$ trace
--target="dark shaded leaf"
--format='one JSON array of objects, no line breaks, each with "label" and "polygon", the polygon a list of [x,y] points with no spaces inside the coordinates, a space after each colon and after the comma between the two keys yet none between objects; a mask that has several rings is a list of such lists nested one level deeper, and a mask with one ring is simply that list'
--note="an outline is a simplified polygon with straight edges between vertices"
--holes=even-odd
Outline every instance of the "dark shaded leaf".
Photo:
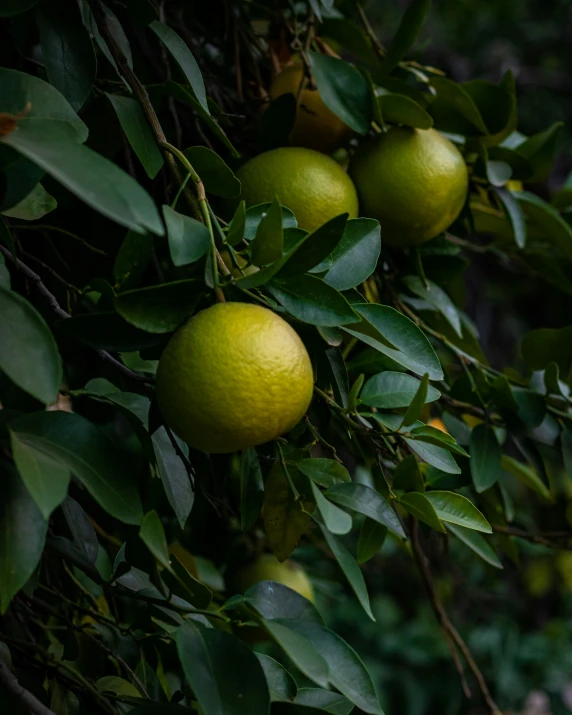
[{"label": "dark shaded leaf", "polygon": [[[386,409],[392,409],[408,407],[411,403],[420,386],[420,381],[414,377],[404,373],[386,371],[373,376],[366,383],[361,393],[361,401],[368,406]],[[428,385],[425,400],[425,404],[439,399],[441,392]]]},{"label": "dark shaded leaf", "polygon": [[357,560],[359,564],[365,563],[378,554],[386,538],[388,529],[371,518],[366,517],[362,524],[359,535],[357,549]]},{"label": "dark shaded leaf", "polygon": [[243,451],[240,463],[240,484],[241,506],[240,510],[241,528],[243,531],[247,531],[253,527],[259,516],[264,498],[264,487],[261,470],[256,449],[250,448]]},{"label": "dark shaded leaf", "polygon": [[490,425],[484,423],[478,425],[472,430],[470,440],[470,450],[471,458],[470,465],[472,478],[477,492],[481,493],[492,487],[497,481],[501,473],[501,462],[502,450],[498,442],[494,431]]},{"label": "dark shaded leaf", "polygon": [[376,268],[381,249],[381,243],[379,222],[373,219],[360,218],[347,221],[342,238],[331,254],[331,266],[324,278],[325,282],[338,290],[347,290],[358,285],[367,279]]},{"label": "dark shaded leaf", "polygon": [[295,681],[285,668],[277,661],[269,656],[259,653],[255,653],[263,669],[270,693],[271,701],[291,700],[297,695],[297,687]]},{"label": "dark shaded leaf", "polygon": [[276,197],[261,220],[257,228],[255,237],[251,244],[251,248],[252,262],[257,266],[261,266],[272,263],[282,257],[284,240],[283,229],[282,208],[277,197]]},{"label": "dark shaded leaf", "polygon": [[174,331],[192,315],[201,297],[202,282],[196,279],[190,279],[128,291],[115,296],[114,304],[119,314],[128,322],[138,328],[147,332],[160,334]]},{"label": "dark shaded leaf", "polygon": [[[167,497],[181,527],[183,529],[191,511],[194,501],[194,494],[187,471],[183,462],[173,446],[164,426],[162,426],[152,434],[153,447],[158,468]],[[188,457],[188,447],[178,439],[179,446],[183,454]]]},{"label": "dark shaded leaf", "polygon": [[353,483],[337,484],[329,488],[326,492],[327,497],[340,505],[364,515],[387,527],[400,537],[405,538],[405,534],[397,516],[393,509],[381,494],[369,486]]},{"label": "dark shaded leaf", "polygon": [[448,524],[446,529],[451,532],[485,561],[496,568],[502,569],[503,565],[489,543],[482,535],[475,531],[458,525]]},{"label": "dark shaded leaf", "polygon": [[416,492],[411,492],[402,496],[399,501],[402,506],[413,516],[435,530],[442,533],[446,533],[446,530],[431,502],[424,493]]},{"label": "dark shaded leaf", "polygon": [[431,0],[412,0],[402,18],[398,29],[388,49],[382,65],[382,69],[383,73],[388,74],[392,71],[414,45],[423,24],[431,6]]},{"label": "dark shaded leaf", "polygon": [[225,198],[232,198],[238,196],[241,190],[241,184],[232,171],[217,153],[205,146],[194,146],[185,150],[184,154],[198,174],[207,192]]}]

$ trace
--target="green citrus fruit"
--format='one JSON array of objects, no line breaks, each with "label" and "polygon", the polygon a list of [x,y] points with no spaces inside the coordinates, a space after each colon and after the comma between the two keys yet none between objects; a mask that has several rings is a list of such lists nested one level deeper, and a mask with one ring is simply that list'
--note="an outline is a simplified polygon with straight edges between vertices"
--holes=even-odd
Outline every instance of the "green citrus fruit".
[{"label": "green citrus fruit", "polygon": [[357,188],[362,214],[378,219],[381,225],[382,239],[387,243],[397,246],[420,244],[436,236],[449,227],[459,214],[466,199],[468,187],[468,173],[462,155],[452,143],[435,130],[422,130],[405,127],[395,127],[362,145],[358,150],[350,166],[350,173]]},{"label": "green citrus fruit", "polygon": [[[290,135],[292,145],[310,148],[329,154],[347,142],[351,136],[351,129],[336,115],[326,106],[317,90],[306,88],[300,92],[294,125]],[[300,87],[304,77],[303,64],[296,62],[276,76],[270,88],[270,95],[273,100],[284,94],[291,93],[298,99]]]},{"label": "green citrus fruit", "polygon": [[314,591],[311,583],[302,567],[290,560],[281,563],[273,554],[265,554],[252,563],[241,570],[237,575],[237,586],[239,591],[243,592],[260,581],[269,580],[280,583],[290,588],[314,603]]},{"label": "green citrus fruit", "polygon": [[257,305],[233,302],[217,304],[200,312],[175,333],[162,354],[157,373],[157,398],[159,407],[167,423],[177,435],[193,447],[206,452],[227,453],[258,445],[273,439],[293,428],[305,413],[311,400],[313,388],[313,372],[308,354],[300,338],[290,325],[272,311]]},{"label": "green citrus fruit", "polygon": [[350,218],[355,218],[358,213],[358,201],[355,187],[346,172],[331,158],[310,149],[297,147],[275,149],[261,154],[245,163],[236,173],[242,184],[242,190],[239,198],[245,200],[247,207],[273,201],[276,195],[282,204],[293,211],[301,228],[311,232],[327,221],[343,213],[348,213]]}]

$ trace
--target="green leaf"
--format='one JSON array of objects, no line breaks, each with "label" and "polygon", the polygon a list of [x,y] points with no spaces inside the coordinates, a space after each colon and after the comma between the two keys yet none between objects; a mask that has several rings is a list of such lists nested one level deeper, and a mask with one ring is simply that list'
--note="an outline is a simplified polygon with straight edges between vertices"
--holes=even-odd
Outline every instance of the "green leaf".
[{"label": "green leaf", "polygon": [[567,376],[572,368],[572,326],[559,329],[541,328],[528,332],[523,339],[521,345],[521,352],[528,367],[532,370],[541,370],[545,368],[551,363],[557,364],[563,376]]},{"label": "green leaf", "polygon": [[245,531],[250,530],[255,524],[260,514],[264,498],[264,487],[260,465],[257,454],[255,449],[249,448],[242,452],[240,464],[240,496],[241,500],[240,509],[241,530]]},{"label": "green leaf", "polygon": [[166,226],[169,245],[169,250],[173,264],[177,267],[185,266],[202,258],[211,248],[211,240],[209,230],[203,223],[191,217],[179,213],[167,205],[162,206]]},{"label": "green leaf", "polygon": [[295,591],[280,583],[266,580],[257,583],[246,591],[245,596],[248,601],[262,617],[268,620],[283,618],[309,621],[319,623],[323,623],[322,619],[313,603]]},{"label": "green leaf", "polygon": [[210,111],[208,106],[204,81],[198,65],[193,55],[187,45],[176,32],[166,25],[156,20],[150,23],[149,27],[158,37],[165,46],[176,62],[185,76],[198,102],[205,112],[210,116]]},{"label": "green leaf", "polygon": [[510,191],[505,188],[495,188],[494,190],[498,197],[502,205],[507,218],[511,225],[517,246],[521,249],[525,248],[527,233],[525,218],[519,204]]},{"label": "green leaf", "polygon": [[[420,375],[428,373],[430,380],[443,380],[443,374],[439,360],[433,348],[424,334],[411,320],[396,310],[388,306],[373,304],[353,304],[353,308],[363,319],[359,325],[343,329],[347,332],[361,340],[401,365]],[[380,335],[394,347],[390,347],[379,339]]]},{"label": "green leaf", "polygon": [[457,444],[453,437],[440,429],[427,425],[419,425],[410,430],[409,434],[413,439],[422,441],[445,449],[451,452],[467,457],[469,456],[465,450]]},{"label": "green leaf", "polygon": [[240,715],[245,712],[265,714],[269,713],[270,697],[262,666],[250,648],[237,638],[220,630],[205,627],[195,622],[189,620],[178,629],[176,636],[177,650],[186,680],[192,689],[204,715]]},{"label": "green leaf", "polygon": [[120,315],[127,321],[136,327],[147,332],[160,334],[174,331],[192,315],[201,297],[202,282],[196,279],[190,279],[128,291],[117,295],[114,300],[115,307]]},{"label": "green leaf", "polygon": [[398,29],[388,49],[382,65],[382,72],[387,75],[394,69],[416,42],[419,33],[431,6],[431,0],[412,0],[402,18]]},{"label": "green leaf", "polygon": [[427,401],[428,393],[428,383],[429,377],[427,372],[420,382],[413,398],[407,409],[403,419],[402,426],[404,428],[414,424],[418,419]]},{"label": "green leaf", "polygon": [[325,282],[340,291],[347,290],[358,285],[367,279],[375,270],[381,249],[380,226],[377,220],[365,218],[347,220],[342,238],[332,252],[331,257],[331,266],[324,278]]},{"label": "green leaf", "polygon": [[282,207],[276,197],[268,209],[258,226],[255,237],[251,244],[252,262],[257,266],[261,266],[272,263],[282,257],[284,240],[282,222]]},{"label": "green leaf", "polygon": [[3,138],[3,142],[12,147],[38,165],[85,203],[105,216],[139,233],[144,233],[148,230],[158,235],[163,235],[164,231],[157,209],[150,195],[128,174],[111,161],[84,146],[73,143],[67,138],[59,139],[60,129],[52,130],[50,120],[42,120],[26,131],[15,130]]},{"label": "green leaf", "polygon": [[494,550],[481,534],[473,530],[462,527],[457,525],[449,524],[446,528],[458,538],[485,561],[496,568],[503,569],[503,565],[496,554]]},{"label": "green leaf", "polygon": [[245,234],[246,220],[246,201],[241,200],[229,225],[226,240],[229,245],[234,246],[241,242]]},{"label": "green leaf", "polygon": [[[176,516],[180,526],[183,530],[194,503],[194,494],[186,468],[171,442],[164,426],[162,426],[152,434],[152,440],[156,461],[167,498]],[[179,441],[179,447],[186,457],[189,449],[183,442]]]},{"label": "green leaf", "polygon": [[49,328],[40,314],[31,304],[18,294],[0,287],[0,314],[3,318],[0,322],[0,368],[16,385],[46,405],[53,404],[56,400],[62,381],[62,363],[55,340]]},{"label": "green leaf", "polygon": [[385,93],[377,98],[384,121],[391,124],[398,124],[425,130],[430,129],[433,125],[433,119],[430,114],[413,99],[405,95],[399,94]]},{"label": "green leaf", "polygon": [[[343,356],[340,350],[336,348],[332,348],[325,351],[325,352],[333,379],[332,386],[336,400],[340,404],[344,407],[347,407],[348,401],[349,386],[347,370]],[[343,333],[339,335],[343,338]]]},{"label": "green leaf", "polygon": [[315,501],[318,509],[326,527],[330,533],[343,535],[349,533],[352,527],[352,520],[351,516],[327,499],[316,484],[312,482],[311,486]]},{"label": "green leaf", "polygon": [[57,208],[57,201],[45,190],[41,184],[37,184],[28,195],[15,205],[9,209],[2,211],[2,214],[11,218],[15,218],[27,221],[33,221],[41,218]]},{"label": "green leaf", "polygon": [[302,274],[310,270],[321,263],[336,249],[342,238],[346,225],[348,214],[341,214],[328,221],[306,237],[305,241],[301,244],[293,256],[277,274],[277,278],[285,278]]},{"label": "green leaf", "polygon": [[367,134],[371,122],[372,112],[371,100],[366,80],[358,70],[346,61],[316,52],[308,52],[313,75],[321,98],[328,108],[353,130],[362,135]]},{"label": "green leaf", "polygon": [[137,100],[123,96],[106,94],[116,113],[122,128],[132,148],[139,159],[149,177],[154,179],[164,163],[163,157],[158,147],[148,120]]},{"label": "green leaf", "polygon": [[318,652],[322,654],[328,666],[330,683],[348,699],[364,712],[373,715],[383,715],[376,693],[372,679],[363,662],[355,651],[341,638],[323,625],[306,621],[289,620],[284,622],[291,628],[307,638]]},{"label": "green leaf", "polygon": [[441,313],[459,337],[462,338],[462,331],[460,318],[458,310],[445,291],[436,284],[430,281],[423,282],[419,276],[406,276],[403,281],[409,290],[415,295],[425,301],[437,311]]},{"label": "green leaf", "polygon": [[[369,406],[385,409],[393,409],[406,407],[410,405],[420,386],[420,381],[416,378],[405,373],[386,371],[373,376],[366,382],[361,394],[361,401]],[[428,385],[425,400],[425,404],[438,400],[441,395],[439,391]]]},{"label": "green leaf", "polygon": [[[117,17],[112,10],[102,3],[101,8],[104,15],[108,30],[111,36],[125,57],[126,62],[130,69],[133,69],[133,62],[131,50],[129,42],[121,24]],[[126,86],[128,86],[119,70],[114,58],[107,43],[100,34],[99,29],[92,12],[90,8],[84,6],[84,17],[89,20],[89,24],[95,40],[101,51],[106,58],[113,67]]]},{"label": "green leaf", "polygon": [[26,198],[44,176],[45,172],[16,151],[0,142],[0,182],[2,182],[2,190],[0,194],[0,213],[9,210]]},{"label": "green leaf", "polygon": [[545,180],[548,176],[552,169],[559,144],[560,135],[564,126],[563,122],[556,122],[547,129],[529,138],[518,146],[516,150],[520,156],[524,157],[533,166],[533,175],[527,180],[532,183],[537,183]]},{"label": "green leaf", "polygon": [[[449,474],[460,474],[461,470],[449,452],[449,446],[445,448],[419,440],[403,437],[406,444],[424,461],[440,470]],[[421,427],[422,423],[418,422],[413,424],[413,429]],[[374,419],[376,415],[371,415]]]},{"label": "green leaf", "polygon": [[[246,210],[245,221],[244,238],[250,241],[254,239],[260,223],[267,214],[272,204],[270,203],[263,203],[251,207]],[[291,210],[282,205],[282,226],[284,230],[297,227],[297,221]]]},{"label": "green leaf", "polygon": [[162,575],[165,582],[170,591],[181,598],[190,602],[195,608],[202,609],[207,609],[212,601],[212,593],[210,589],[193,576],[183,563],[179,560],[175,554],[170,554],[170,566],[168,571],[164,571]]},{"label": "green leaf", "polygon": [[301,276],[285,279],[274,279],[268,287],[270,293],[290,314],[301,321],[315,325],[326,326],[337,326],[356,322],[360,319],[343,296],[320,279],[314,276],[305,274]]},{"label": "green leaf", "polygon": [[492,528],[480,511],[472,504],[472,502],[462,495],[446,491],[432,491],[425,494],[433,506],[439,518],[443,521],[479,531],[487,533],[492,533]]},{"label": "green leaf", "polygon": [[410,514],[430,527],[435,530],[442,533],[446,533],[446,530],[437,513],[433,505],[425,493],[415,492],[411,492],[401,496],[399,502]]},{"label": "green leaf", "polygon": [[502,469],[512,474],[522,482],[529,488],[535,491],[546,500],[550,502],[555,502],[548,488],[534,469],[528,465],[520,462],[513,458],[507,455],[502,455],[501,462]]},{"label": "green leaf", "polygon": [[436,128],[446,131],[469,135],[488,135],[488,131],[483,119],[474,101],[463,85],[457,83],[444,77],[437,76],[432,78],[430,83],[437,93],[437,97],[429,108],[434,119]]},{"label": "green leaf", "polygon": [[77,340],[91,347],[98,349],[123,352],[129,352],[157,345],[162,339],[156,334],[150,334],[136,328],[126,321],[116,312],[82,314],[59,321],[55,324],[57,329]]},{"label": "green leaf", "polygon": [[0,4],[0,17],[11,17],[25,12],[34,6],[39,0],[3,0]]},{"label": "green leaf", "polygon": [[265,151],[284,146],[288,146],[290,134],[294,126],[297,108],[295,95],[291,93],[285,93],[271,100],[261,118],[258,127],[258,132],[261,150]]},{"label": "green leaf", "polygon": [[387,527],[400,537],[405,538],[405,534],[397,516],[392,508],[382,495],[375,490],[368,486],[352,482],[350,483],[337,484],[329,488],[325,493],[329,499],[347,508],[362,514],[376,521],[380,524]]},{"label": "green leaf", "polygon": [[14,596],[26,583],[38,565],[43,551],[48,524],[43,518],[37,506],[14,469],[7,463],[3,461],[2,488],[2,499],[0,499],[0,614],[5,614]]},{"label": "green leaf", "polygon": [[471,474],[476,491],[481,493],[492,487],[497,481],[501,473],[501,464],[502,450],[497,440],[494,430],[488,425],[484,423],[478,425],[472,430],[470,438],[470,450],[471,458],[470,462]]},{"label": "green leaf", "polygon": [[62,510],[67,524],[72,536],[73,543],[78,550],[83,553],[88,562],[95,564],[99,553],[99,545],[96,532],[92,524],[89,520],[82,507],[72,497],[68,496],[62,504]]},{"label": "green leaf", "polygon": [[187,158],[199,176],[204,185],[206,192],[225,198],[232,198],[238,196],[241,191],[241,183],[224,161],[217,153],[205,146],[193,146],[185,150],[184,154]]},{"label": "green leaf", "polygon": [[366,517],[363,522],[359,533],[357,549],[357,560],[359,564],[365,563],[378,554],[386,538],[388,529],[371,518]]},{"label": "green leaf", "polygon": [[81,709],[80,703],[78,698],[72,691],[65,689],[56,681],[54,681],[50,703],[50,710],[51,710],[58,715],[80,715]]},{"label": "green leaf", "polygon": [[351,481],[350,475],[344,466],[334,460],[323,458],[311,458],[299,460],[296,464],[297,468],[314,482],[319,485],[327,488],[339,483]]},{"label": "green leaf", "polygon": [[76,414],[59,411],[55,412],[40,412],[23,415],[10,422],[10,429],[20,443],[43,454],[72,472],[86,488],[92,496],[110,515],[127,524],[139,524],[143,515],[138,489],[137,476],[127,454],[118,450],[105,433],[86,419]]},{"label": "green leaf", "polygon": [[553,207],[541,198],[530,192],[518,192],[513,195],[522,207],[528,222],[528,227],[527,231],[530,236],[540,233],[543,239],[552,244],[568,259],[572,259],[572,228]]},{"label": "green leaf", "polygon": [[356,379],[352,385],[349,391],[348,396],[348,410],[355,412],[357,408],[359,401],[359,395],[364,383],[365,378],[364,374],[360,374]]},{"label": "green leaf", "polygon": [[324,657],[314,647],[308,638],[290,627],[291,623],[297,623],[289,619],[277,619],[267,620],[261,619],[262,624],[267,632],[305,676],[318,685],[325,688],[328,684],[328,668]]},{"label": "green leaf", "polygon": [[20,442],[16,434],[11,433],[11,446],[13,458],[19,473],[26,487],[39,509],[44,519],[48,520],[51,514],[63,501],[66,497],[71,476],[70,470],[45,455],[40,451],[29,445]]},{"label": "green leaf", "polygon": [[113,273],[116,290],[126,290],[138,286],[143,278],[152,253],[153,245],[153,237],[149,234],[142,235],[133,231],[129,231],[126,235],[116,256],[113,268]]},{"label": "green leaf", "polygon": [[83,105],[90,93],[96,74],[97,63],[90,35],[83,23],[78,7],[63,0],[48,0],[40,3],[37,9],[36,18],[39,32],[43,63],[50,83],[63,94],[74,110],[78,111]]},{"label": "green leaf", "polygon": [[293,678],[283,666],[273,658],[261,653],[255,653],[263,669],[267,684],[269,689],[271,701],[293,700],[297,693],[297,687]]},{"label": "green leaf", "polygon": [[408,455],[397,464],[393,473],[392,489],[397,490],[411,492],[424,492],[425,486],[424,480],[420,470],[419,463],[415,455]]},{"label": "green leaf", "polygon": [[[311,710],[303,710],[310,715],[317,709],[334,715],[349,715],[355,706],[349,700],[338,693],[327,690],[315,688],[301,688],[296,696],[292,705],[308,706]],[[296,712],[294,708],[291,715],[303,715],[301,710]]]},{"label": "green leaf", "polygon": [[170,568],[169,556],[167,542],[164,529],[160,518],[156,511],[153,510],[146,513],[141,522],[139,532],[139,536],[145,544],[155,559],[165,568]]},{"label": "green leaf", "polygon": [[339,539],[331,534],[327,529],[321,526],[324,537],[328,546],[332,552],[362,607],[371,620],[375,621],[371,608],[369,597],[364,579],[361,571],[355,559],[345,547]]}]

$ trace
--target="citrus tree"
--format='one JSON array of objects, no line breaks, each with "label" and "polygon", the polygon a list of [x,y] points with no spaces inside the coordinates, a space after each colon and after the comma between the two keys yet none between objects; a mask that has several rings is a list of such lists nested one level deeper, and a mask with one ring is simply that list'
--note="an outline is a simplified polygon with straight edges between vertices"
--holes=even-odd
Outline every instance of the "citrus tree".
[{"label": "citrus tree", "polygon": [[397,712],[391,688],[381,687],[357,652],[352,633],[336,634],[329,613],[336,603],[375,622],[373,603],[386,548],[416,574],[412,589],[424,589],[458,678],[453,688],[481,712],[502,712],[486,676],[492,665],[473,654],[449,613],[439,578],[458,553],[482,565],[489,584],[500,584],[529,542],[560,551],[572,548],[570,495],[572,336],[566,315],[547,326],[532,324],[511,305],[522,343],[505,352],[511,363],[492,366],[465,304],[465,277],[487,257],[498,270],[499,311],[508,309],[513,281],[528,281],[560,307],[572,296],[571,188],[566,185],[549,201],[543,184],[554,161],[560,124],[529,137],[519,131],[514,78],[509,71],[495,83],[476,79],[459,84],[425,64],[414,48],[431,0],[412,0],[388,44],[380,42],[362,5],[328,0],[193,3],[140,0],[0,0],[0,440],[0,691],[9,713],[300,715]]}]

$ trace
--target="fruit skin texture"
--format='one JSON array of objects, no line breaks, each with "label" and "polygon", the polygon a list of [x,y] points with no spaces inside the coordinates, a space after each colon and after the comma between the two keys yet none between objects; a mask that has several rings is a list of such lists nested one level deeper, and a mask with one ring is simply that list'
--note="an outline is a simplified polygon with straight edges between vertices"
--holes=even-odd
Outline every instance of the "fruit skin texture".
[{"label": "fruit skin texture", "polygon": [[[290,140],[293,146],[307,147],[328,154],[345,144],[351,136],[352,131],[343,121],[326,106],[317,90],[305,88],[301,93],[295,119],[294,125],[290,135]],[[274,79],[270,88],[270,95],[273,100],[289,92],[298,98],[299,88],[304,76],[303,64],[297,62],[279,73]]]},{"label": "fruit skin texture", "polygon": [[300,338],[290,325],[273,312],[260,306],[233,302],[213,305],[194,316],[172,337],[161,357],[157,374],[157,398],[159,407],[167,423],[180,438],[196,449],[213,453],[227,453],[262,444],[292,429],[302,417],[310,404],[313,390],[313,372],[309,356]]},{"label": "fruit skin texture", "polygon": [[358,200],[355,186],[347,174],[333,159],[313,150],[299,147],[288,147],[270,150],[250,160],[240,167],[236,174],[242,184],[242,190],[239,199],[245,199],[247,207],[273,201],[277,195],[282,205],[292,210],[296,217],[300,228],[312,232],[327,221],[343,213],[348,213],[350,219],[358,216]]},{"label": "fruit skin texture", "polygon": [[260,581],[269,580],[280,583],[292,589],[313,603],[315,600],[314,591],[311,583],[302,567],[290,560],[281,563],[273,554],[265,554],[239,572],[236,579],[238,590],[243,592]]},{"label": "fruit skin texture", "polygon": [[360,147],[350,165],[350,172],[358,192],[362,214],[380,220],[382,241],[395,246],[418,245],[435,237],[451,225],[463,208],[468,188],[468,173],[462,155],[452,143],[434,129],[422,130],[405,127],[393,127],[385,134],[377,136]]}]

